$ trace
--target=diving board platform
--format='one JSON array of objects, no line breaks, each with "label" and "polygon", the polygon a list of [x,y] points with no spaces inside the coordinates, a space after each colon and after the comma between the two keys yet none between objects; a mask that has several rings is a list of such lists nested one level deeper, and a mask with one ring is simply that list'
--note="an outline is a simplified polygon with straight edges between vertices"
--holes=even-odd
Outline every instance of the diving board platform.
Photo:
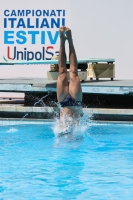
[{"label": "diving board platform", "polygon": [[[0,92],[14,92],[18,93],[35,92],[42,93],[51,91],[52,92],[56,92],[56,81],[49,80],[45,78],[14,78],[12,79],[0,79]],[[82,91],[83,93],[90,94],[104,94],[127,95],[133,95],[133,80],[113,80],[115,81],[107,80],[102,80],[104,79],[97,81],[92,81],[88,80],[82,83],[81,82]]]}]

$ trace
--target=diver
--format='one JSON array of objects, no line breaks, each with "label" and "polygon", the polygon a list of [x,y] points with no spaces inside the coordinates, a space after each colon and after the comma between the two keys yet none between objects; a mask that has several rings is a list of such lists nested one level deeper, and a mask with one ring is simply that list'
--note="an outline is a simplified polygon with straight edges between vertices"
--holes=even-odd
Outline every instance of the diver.
[{"label": "diver", "polygon": [[[71,132],[72,128],[76,125],[77,125],[79,121],[81,116],[83,115],[82,106],[82,90],[79,77],[78,76],[78,68],[77,59],[73,42],[71,30],[68,28],[63,26],[59,29],[60,41],[60,46],[58,62],[59,70],[59,74],[57,82],[57,96],[58,102],[60,109],[59,132],[59,136],[61,136]],[[66,58],[65,43],[67,40],[69,44],[69,55],[70,71],[69,69],[70,75],[70,81],[68,81],[67,72],[66,62]]]}]

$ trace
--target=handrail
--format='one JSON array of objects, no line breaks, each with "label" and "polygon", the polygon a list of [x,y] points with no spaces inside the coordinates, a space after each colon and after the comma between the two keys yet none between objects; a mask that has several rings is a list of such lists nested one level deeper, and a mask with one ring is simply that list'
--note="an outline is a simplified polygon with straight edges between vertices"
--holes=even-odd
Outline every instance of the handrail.
[{"label": "handrail", "polygon": [[[42,60],[38,61],[34,60],[32,61],[21,61],[5,62],[0,62],[0,65],[34,65],[38,64],[36,65],[42,64],[40,65],[51,64],[58,64],[58,60]],[[87,59],[79,59],[77,60],[79,64],[82,63],[99,63],[103,62],[107,63],[111,63],[115,62],[115,59],[109,58],[91,58]],[[69,64],[69,61],[65,62],[68,64]]]}]

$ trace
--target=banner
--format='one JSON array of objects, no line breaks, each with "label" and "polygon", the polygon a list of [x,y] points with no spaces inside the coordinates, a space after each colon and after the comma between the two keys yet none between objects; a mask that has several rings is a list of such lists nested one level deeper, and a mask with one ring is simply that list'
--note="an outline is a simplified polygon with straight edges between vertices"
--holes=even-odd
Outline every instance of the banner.
[{"label": "banner", "polygon": [[58,31],[61,26],[70,26],[70,0],[65,1],[59,0],[53,1],[55,0],[37,0],[39,1],[28,0],[21,2],[14,0],[2,0],[0,9],[1,17],[0,21],[1,25],[0,40],[1,47],[0,54],[0,58],[1,62],[18,61],[47,60],[51,59],[53,55],[59,55],[59,33]]}]

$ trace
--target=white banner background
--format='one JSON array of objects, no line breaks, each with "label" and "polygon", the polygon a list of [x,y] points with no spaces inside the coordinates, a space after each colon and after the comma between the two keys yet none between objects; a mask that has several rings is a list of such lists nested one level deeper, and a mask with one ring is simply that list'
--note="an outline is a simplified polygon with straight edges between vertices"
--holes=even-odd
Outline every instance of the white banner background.
[{"label": "white banner background", "polygon": [[[67,23],[66,25],[71,27],[76,51],[78,58],[103,58],[101,57],[110,58],[115,58],[116,62],[116,79],[133,79],[133,65],[132,61],[133,53],[133,0],[99,0],[66,0],[68,1],[60,0],[25,0],[21,1],[15,0],[1,0],[0,13],[0,25],[1,29],[0,34],[0,60],[3,61],[4,48],[3,45],[3,10],[6,9],[45,9],[49,8],[52,9],[61,9],[65,8],[67,12],[66,19],[67,17]],[[40,77],[46,77],[46,72],[47,70],[45,66],[32,66],[27,68],[27,66],[15,67],[12,66],[8,67],[2,66],[4,67],[0,67],[0,77]],[[38,49],[41,47],[36,45],[33,47]]]}]

